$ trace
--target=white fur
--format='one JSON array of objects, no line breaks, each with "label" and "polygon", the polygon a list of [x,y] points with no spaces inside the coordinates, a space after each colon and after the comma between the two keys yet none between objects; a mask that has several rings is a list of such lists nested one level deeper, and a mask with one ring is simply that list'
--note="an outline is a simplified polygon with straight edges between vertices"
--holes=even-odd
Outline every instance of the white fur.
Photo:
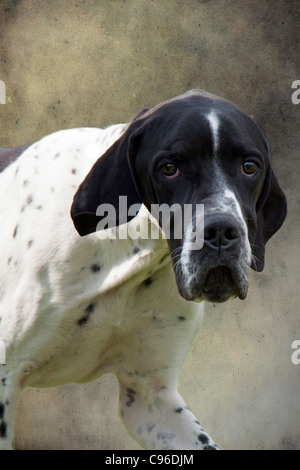
[{"label": "white fur", "polygon": [[214,154],[215,155],[217,154],[219,146],[219,129],[220,123],[219,118],[215,110],[213,110],[207,115],[207,119],[209,122],[211,128],[213,140]]}]

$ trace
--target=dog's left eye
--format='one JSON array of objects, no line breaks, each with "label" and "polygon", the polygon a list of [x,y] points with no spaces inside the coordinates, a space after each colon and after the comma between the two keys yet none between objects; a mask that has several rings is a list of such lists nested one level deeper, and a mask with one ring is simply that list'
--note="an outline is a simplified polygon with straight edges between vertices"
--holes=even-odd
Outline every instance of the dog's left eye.
[{"label": "dog's left eye", "polygon": [[169,163],[165,164],[160,168],[160,170],[165,177],[168,178],[173,178],[177,177],[180,173],[180,172],[177,167],[173,164]]},{"label": "dog's left eye", "polygon": [[241,168],[241,171],[244,175],[252,177],[255,176],[258,170],[258,166],[256,163],[249,161],[245,162],[244,162]]}]

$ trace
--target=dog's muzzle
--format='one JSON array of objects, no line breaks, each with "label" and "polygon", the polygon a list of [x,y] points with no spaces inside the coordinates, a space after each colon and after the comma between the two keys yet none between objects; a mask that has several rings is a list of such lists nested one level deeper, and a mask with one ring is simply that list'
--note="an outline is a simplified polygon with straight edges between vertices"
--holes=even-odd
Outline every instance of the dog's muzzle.
[{"label": "dog's muzzle", "polygon": [[245,299],[248,289],[248,281],[247,277],[249,266],[249,257],[247,251],[245,239],[245,233],[238,221],[233,216],[226,214],[213,214],[205,217],[204,234],[204,241],[203,248],[197,251],[192,251],[186,256],[182,258],[182,268],[177,280],[180,294],[187,300],[200,301],[204,300],[216,303],[224,302],[230,298],[238,297],[241,299]]}]

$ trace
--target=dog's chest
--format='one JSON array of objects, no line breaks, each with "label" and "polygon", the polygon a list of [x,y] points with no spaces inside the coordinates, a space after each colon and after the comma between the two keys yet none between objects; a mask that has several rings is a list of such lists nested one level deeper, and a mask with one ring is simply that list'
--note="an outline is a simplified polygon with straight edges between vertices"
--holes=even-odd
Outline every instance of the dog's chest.
[{"label": "dog's chest", "polygon": [[[99,280],[90,279],[90,293],[85,289],[85,298],[80,298],[74,294],[67,303],[62,299],[58,302],[58,292],[56,292],[55,310],[41,312],[35,316],[37,329],[45,331],[45,321],[50,328],[40,356],[36,350],[33,357],[39,357],[43,367],[36,365],[37,372],[32,374],[30,385],[41,386],[52,386],[63,382],[87,382],[95,379],[108,372],[133,374],[138,369],[141,374],[147,372],[154,355],[158,354],[159,362],[164,361],[158,346],[164,336],[168,341],[167,332],[173,326],[179,329],[182,322],[182,312],[174,308],[174,299],[177,295],[176,286],[166,262],[161,268],[147,266],[129,278],[123,270],[124,281],[121,280],[121,271],[117,283],[115,274],[111,273],[116,286],[101,292],[101,271],[90,273]],[[103,267],[102,279],[104,285],[109,276],[105,277],[105,268]],[[75,281],[72,286],[74,292],[78,291]],[[39,347],[32,337],[33,347]],[[36,319],[40,316],[43,321],[43,325]],[[92,285],[98,284],[98,293]],[[170,301],[167,296],[173,294]],[[78,288],[83,284],[79,281]],[[158,363],[157,367],[164,365]]]}]

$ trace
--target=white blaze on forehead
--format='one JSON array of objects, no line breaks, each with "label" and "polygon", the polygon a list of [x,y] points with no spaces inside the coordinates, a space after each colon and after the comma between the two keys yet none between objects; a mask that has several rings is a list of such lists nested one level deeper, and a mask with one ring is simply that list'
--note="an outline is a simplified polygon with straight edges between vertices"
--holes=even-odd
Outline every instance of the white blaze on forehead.
[{"label": "white blaze on forehead", "polygon": [[218,149],[219,143],[219,131],[220,121],[216,111],[213,110],[206,116],[211,128],[213,138],[213,142],[214,154],[216,155]]}]

